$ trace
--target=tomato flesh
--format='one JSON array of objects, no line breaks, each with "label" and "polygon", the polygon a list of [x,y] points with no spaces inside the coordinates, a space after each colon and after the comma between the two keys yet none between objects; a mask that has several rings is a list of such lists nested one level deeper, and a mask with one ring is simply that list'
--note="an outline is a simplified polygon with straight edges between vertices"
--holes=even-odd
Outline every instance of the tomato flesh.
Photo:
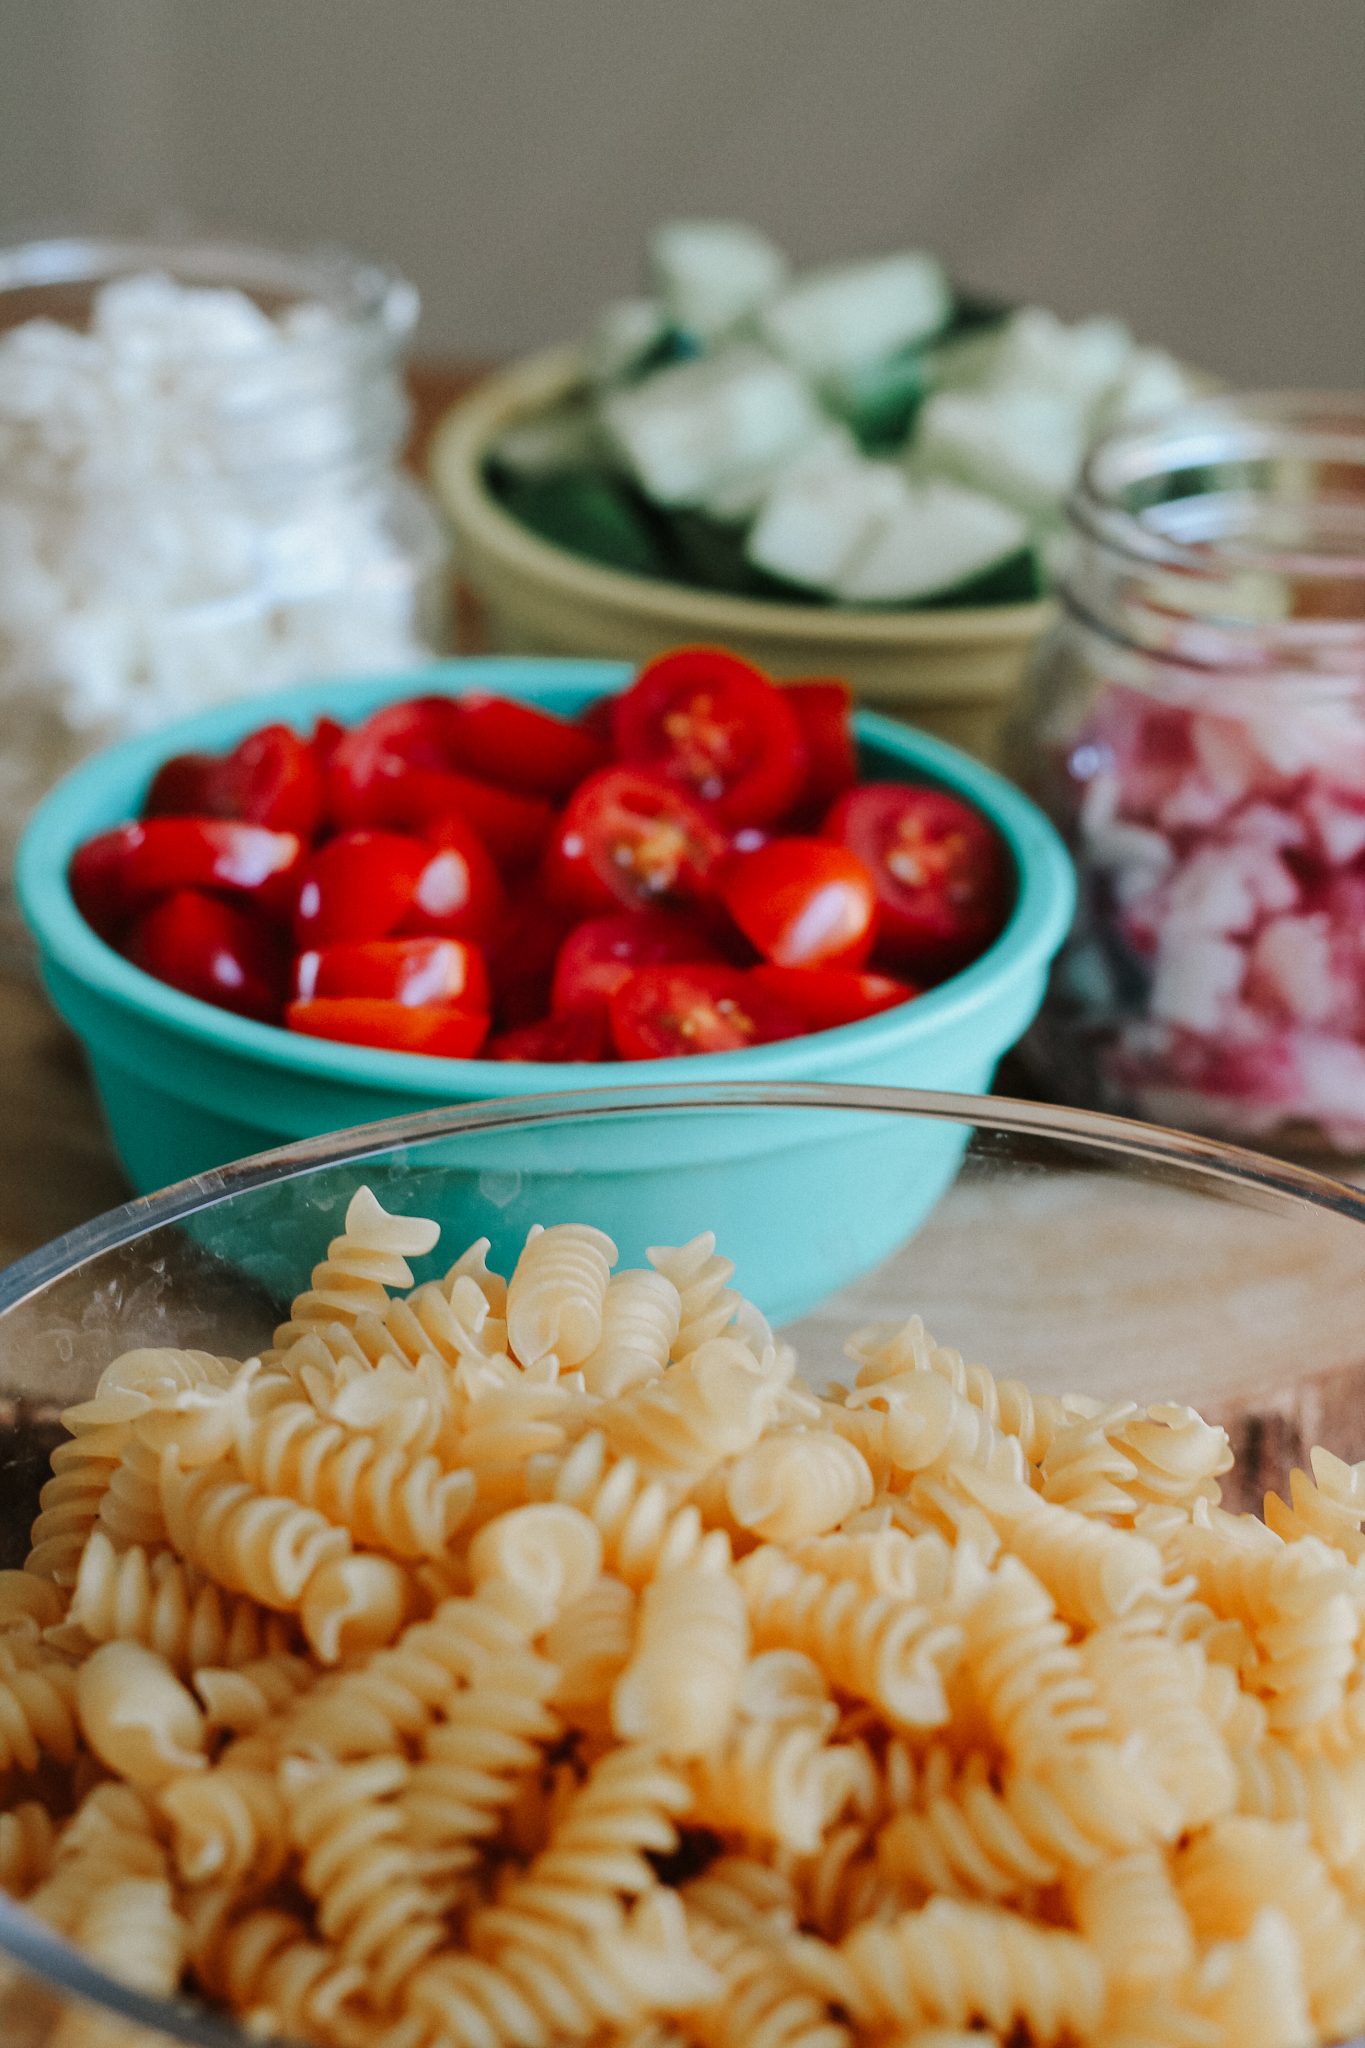
[{"label": "tomato flesh", "polygon": [[862,860],[846,847],[814,839],[781,838],[727,860],[719,878],[719,896],[740,929],[766,959],[784,967],[857,966],[866,958],[873,940],[877,909],[876,884]]},{"label": "tomato flesh", "polygon": [[422,938],[376,939],[301,952],[294,966],[294,997],[300,999],[357,996],[383,998],[414,1006],[443,1003],[486,1016],[491,1008],[489,981],[482,955],[475,946],[455,938]]},{"label": "tomato flesh", "polygon": [[531,897],[512,903],[487,940],[485,956],[493,992],[495,1012],[501,1024],[518,1028],[543,1018],[550,1007],[552,981],[559,951],[573,924],[572,916],[560,907]]},{"label": "tomato flesh", "polygon": [[771,993],[744,971],[723,966],[658,965],[638,968],[615,992],[607,1008],[612,1038],[621,1059],[639,1060],[737,1050],[801,1034],[806,1027],[797,1011],[780,997]]},{"label": "tomato flesh", "polygon": [[487,1016],[467,1013],[445,1005],[413,1005],[381,998],[349,996],[295,1001],[287,1005],[285,1018],[288,1028],[301,1034],[345,1043],[446,1058],[471,1058],[478,1052],[488,1032]]},{"label": "tomato flesh", "polygon": [[803,827],[817,830],[834,801],[856,783],[857,767],[854,737],[851,723],[852,693],[848,685],[838,680],[804,679],[782,684],[783,695],[796,717],[805,744],[807,765],[804,784],[794,811]]},{"label": "tomato flesh", "polygon": [[582,779],[605,763],[607,749],[592,732],[532,706],[492,695],[469,693],[455,701],[450,729],[451,764],[466,774],[504,788],[557,803],[564,801]]},{"label": "tomato flesh", "polygon": [[574,1063],[603,1061],[611,1056],[605,1008],[601,1006],[564,1012],[500,1033],[488,1041],[484,1055],[491,1060],[522,1063]]},{"label": "tomato flesh", "polygon": [[131,926],[126,943],[127,956],[147,973],[193,997],[259,1021],[278,1022],[283,1002],[288,970],[286,948],[279,932],[228,902],[193,889],[177,890],[147,911]]},{"label": "tomato flesh", "polygon": [[431,853],[425,843],[411,836],[371,831],[352,831],[339,834],[316,852],[308,864],[300,886],[295,925],[298,946],[315,950],[343,943],[384,938],[395,933],[409,911]]},{"label": "tomato flesh", "polygon": [[587,920],[570,931],[558,953],[553,982],[552,1007],[558,1012],[605,1003],[637,966],[713,960],[715,954],[700,926],[687,919],[661,911],[636,911]]},{"label": "tomato flesh", "polygon": [[586,779],[571,798],[547,849],[545,876],[547,888],[558,901],[586,916],[622,907],[646,907],[673,900],[695,900],[706,894],[709,874],[726,849],[725,837],[698,806],[662,777],[631,768],[607,768]]},{"label": "tomato flesh", "polygon": [[157,817],[102,833],[75,852],[68,876],[76,905],[95,929],[107,935],[159,898],[187,888],[255,898],[261,910],[278,915],[290,901],[304,848],[296,835],[253,825],[206,818]]},{"label": "tomato flesh", "polygon": [[1002,841],[986,820],[958,799],[941,790],[897,784],[868,784],[848,792],[835,806],[826,823],[826,836],[858,853],[874,877],[879,907],[877,961],[920,978],[938,978],[967,964],[997,936],[1006,918],[1009,898],[1008,858]]},{"label": "tomato flesh", "polygon": [[770,824],[782,816],[799,796],[806,776],[806,749],[797,717],[781,691],[758,669],[721,649],[682,648],[645,665],[633,686],[616,701],[612,729],[620,758],[651,768],[695,798],[712,806],[718,818],[731,827]]},{"label": "tomato flesh", "polygon": [[920,992],[908,982],[881,974],[844,968],[799,968],[763,963],[751,970],[751,980],[801,1013],[806,1030],[819,1031],[862,1020],[914,998]]}]

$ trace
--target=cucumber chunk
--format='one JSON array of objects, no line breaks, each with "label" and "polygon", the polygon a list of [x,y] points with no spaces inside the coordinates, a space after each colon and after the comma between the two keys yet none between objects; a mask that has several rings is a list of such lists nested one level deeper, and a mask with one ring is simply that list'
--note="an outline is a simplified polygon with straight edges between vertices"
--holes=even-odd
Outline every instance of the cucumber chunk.
[{"label": "cucumber chunk", "polygon": [[925,350],[920,346],[910,345],[888,356],[845,372],[827,381],[825,393],[829,403],[847,420],[862,449],[869,454],[891,453],[905,442],[926,391]]},{"label": "cucumber chunk", "polygon": [[1158,349],[1139,349],[1131,359],[1124,373],[1102,400],[1095,414],[1095,432],[1106,432],[1181,406],[1194,396],[1194,383],[1172,356]]},{"label": "cucumber chunk", "polygon": [[831,380],[938,333],[952,313],[952,297],[946,274],[936,259],[926,254],[908,253],[877,260],[814,271],[799,278],[761,311],[759,323],[764,336],[778,353],[817,381]]},{"label": "cucumber chunk", "polygon": [[585,354],[587,374],[596,385],[608,384],[644,366],[663,341],[668,327],[668,317],[659,299],[637,298],[612,302],[601,311],[588,338]]},{"label": "cucumber chunk", "polygon": [[661,226],[649,243],[649,267],[653,284],[671,325],[706,342],[723,337],[752,315],[784,285],[789,267],[784,253],[762,233],[746,225],[727,221],[677,221]]},{"label": "cucumber chunk", "polygon": [[833,581],[834,596],[849,603],[902,604],[969,600],[965,594],[1004,576],[1009,588],[1019,586],[1021,562],[1032,563],[1028,529],[1020,516],[983,494],[941,480],[906,487],[904,497],[891,509]]},{"label": "cucumber chunk", "polygon": [[908,498],[911,490],[902,472],[892,464],[855,457],[801,468],[778,484],[761,508],[749,537],[747,558],[757,568],[788,583],[826,592],[833,591]]},{"label": "cucumber chunk", "polygon": [[648,497],[662,507],[694,506],[704,502],[726,476],[779,458],[814,440],[826,422],[804,382],[788,367],[754,347],[737,347],[664,369],[639,384],[614,391],[602,400],[602,416],[609,438]]},{"label": "cucumber chunk", "polygon": [[1116,319],[1096,317],[1069,326],[1045,309],[1030,306],[1015,313],[1000,330],[998,351],[991,369],[992,379],[1002,385],[1019,385],[1069,396],[1084,405],[1095,405],[1128,368],[1136,349],[1128,327]]},{"label": "cucumber chunk", "polygon": [[741,523],[752,518],[777,486],[805,470],[858,459],[859,449],[851,433],[839,422],[830,421],[823,424],[811,440],[772,459],[727,472],[701,503],[704,511],[719,522]]},{"label": "cucumber chunk", "polygon": [[1087,442],[1086,410],[1072,398],[1055,393],[1008,387],[983,391],[948,390],[935,393],[920,409],[915,450],[922,467],[964,482],[1030,516],[1046,516],[1056,511],[1075,483]]}]

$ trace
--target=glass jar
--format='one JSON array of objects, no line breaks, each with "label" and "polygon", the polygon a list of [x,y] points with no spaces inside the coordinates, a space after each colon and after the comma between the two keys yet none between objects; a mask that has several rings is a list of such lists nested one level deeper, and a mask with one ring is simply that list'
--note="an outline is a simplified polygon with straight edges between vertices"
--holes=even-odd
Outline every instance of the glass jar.
[{"label": "glass jar", "polygon": [[445,540],[428,498],[397,466],[408,420],[401,365],[419,308],[415,289],[385,269],[333,252],[302,255],[221,241],[71,238],[0,245],[0,829],[11,842],[30,805],[63,770],[95,747],[199,707],[315,675],[400,668],[439,648],[444,638]]},{"label": "glass jar", "polygon": [[1365,400],[1302,395],[1211,400],[1107,440],[1092,454],[1070,508],[1070,536],[1060,567],[1059,621],[1036,655],[1008,744],[1009,766],[1063,827],[1079,867],[1081,907],[1026,1053],[1054,1095],[1287,1150],[1365,1152]]}]

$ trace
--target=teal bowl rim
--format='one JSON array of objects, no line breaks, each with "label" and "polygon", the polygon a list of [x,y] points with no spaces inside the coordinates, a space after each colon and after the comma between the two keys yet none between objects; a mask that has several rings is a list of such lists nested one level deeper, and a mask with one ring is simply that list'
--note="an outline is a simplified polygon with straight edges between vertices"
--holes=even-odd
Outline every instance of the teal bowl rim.
[{"label": "teal bowl rim", "polygon": [[[334,1044],[240,1017],[161,983],[125,959],[94,932],[76,908],[67,883],[68,861],[82,841],[116,821],[98,816],[109,781],[145,786],[165,759],[178,752],[227,747],[264,722],[302,723],[323,714],[357,716],[385,701],[428,692],[501,687],[513,696],[533,687],[538,700],[615,692],[636,672],[633,663],[554,658],[465,657],[383,675],[322,680],[218,706],[104,750],[68,774],[39,805],[24,831],[15,860],[18,907],[43,956],[107,1002],[220,1052],[312,1078],[423,1096],[518,1096],[589,1085],[597,1076],[621,1071],[621,1062],[523,1063],[441,1058]],[[703,1056],[708,1079],[719,1081],[792,1075],[810,1078],[963,1026],[1017,976],[1045,967],[1065,937],[1076,903],[1074,870],[1059,835],[1037,806],[999,774],[946,742],[876,713],[857,711],[853,717],[857,740],[962,796],[996,825],[1010,849],[1018,880],[1016,902],[1003,932],[975,963],[914,1001],[866,1020],[771,1045]],[[659,1083],[697,1077],[696,1056],[644,1062]]]}]

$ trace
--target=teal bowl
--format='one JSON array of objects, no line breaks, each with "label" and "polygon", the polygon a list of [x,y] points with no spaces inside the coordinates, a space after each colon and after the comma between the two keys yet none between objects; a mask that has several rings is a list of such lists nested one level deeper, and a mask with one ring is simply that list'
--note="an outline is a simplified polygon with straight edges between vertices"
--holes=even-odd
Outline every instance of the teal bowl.
[{"label": "teal bowl", "polygon": [[[630,680],[625,663],[492,659],[447,662],[384,679],[322,682],[224,706],[106,751],[68,776],[35,812],[18,850],[16,888],[53,1004],[83,1043],[117,1153],[134,1188],[144,1193],[265,1150],[405,1114],[491,1099],[558,1094],[637,1078],[621,1066],[520,1064],[430,1058],[327,1043],[237,1017],[159,983],[106,946],[78,913],[65,880],[72,853],[91,835],[136,815],[154,772],[172,753],[226,748],[266,720],[302,725],[324,713],[352,723],[382,703],[419,692],[493,690],[570,715]],[[771,1315],[784,1320],[878,1260],[935,1202],[959,1165],[961,1132],[950,1124],[895,1131],[874,1119],[865,1130],[725,1113],[683,1125],[652,1117],[647,1108],[566,1137],[558,1126],[468,1133],[451,1184],[476,1190],[482,1217],[506,1215],[508,1240],[532,1213],[542,1224],[583,1215],[586,1196],[632,1260],[646,1247],[712,1228],[743,1255],[751,1292]],[[1015,907],[1001,936],[973,966],[910,1004],[850,1026],[740,1052],[649,1063],[647,1084],[828,1082],[985,1093],[1000,1058],[1033,1020],[1074,906],[1073,872],[1061,841],[1041,813],[1001,777],[943,742],[866,712],[855,724],[864,774],[927,780],[959,794],[993,821],[1009,846],[1017,876]]]}]

